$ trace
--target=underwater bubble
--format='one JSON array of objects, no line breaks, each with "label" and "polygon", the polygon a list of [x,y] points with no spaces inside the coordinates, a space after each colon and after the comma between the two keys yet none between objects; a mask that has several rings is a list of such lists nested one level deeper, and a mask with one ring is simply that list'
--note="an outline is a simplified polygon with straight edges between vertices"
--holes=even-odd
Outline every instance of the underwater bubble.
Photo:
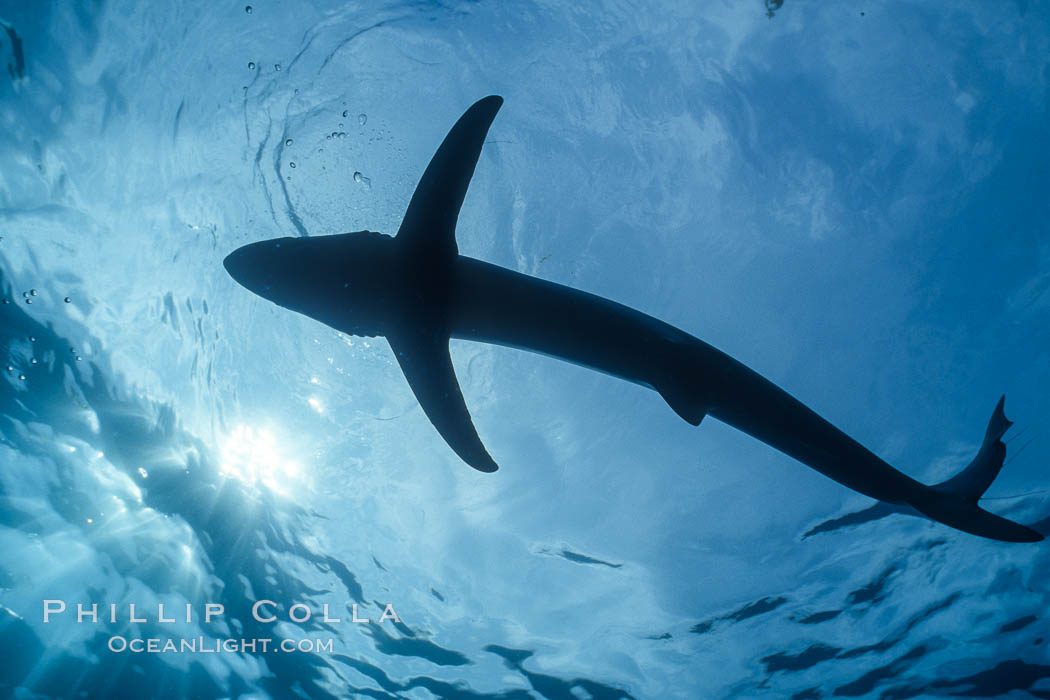
[{"label": "underwater bubble", "polygon": [[34,365],[37,364],[37,360],[35,357],[30,359],[30,363]]},{"label": "underwater bubble", "polygon": [[70,352],[71,354],[75,354],[76,352],[75,348],[71,347],[70,348]]},{"label": "underwater bubble", "polygon": [[293,144],[293,139],[289,138],[285,140],[285,146],[292,146]]},{"label": "underwater bubble", "polygon": [[29,336],[28,338],[29,342],[35,342],[36,340],[35,336]]},{"label": "underwater bubble", "polygon": [[326,135],[326,140],[331,140],[332,136],[330,135]]},{"label": "underwater bubble", "polygon": [[37,296],[38,294],[38,293],[36,289],[31,289],[30,292],[29,292],[31,296]]},{"label": "underwater bubble", "polygon": [[252,14],[253,10],[252,6],[248,4],[245,8],[245,13],[248,14]]},{"label": "underwater bubble", "polygon": [[248,64],[249,71],[250,70],[255,70],[256,66],[256,64],[255,63],[250,61]]},{"label": "underwater bubble", "polygon": [[289,165],[293,169],[297,167],[295,162],[290,162]]},{"label": "underwater bubble", "polygon": [[342,115],[345,119],[348,115],[348,110],[343,110]]},{"label": "underwater bubble", "polygon": [[278,63],[274,65],[274,70],[278,72],[282,71],[281,70],[281,65],[282,64]]},{"label": "underwater bubble", "polygon": [[367,115],[363,113],[362,113],[358,115],[358,121],[361,126],[362,126],[366,125],[367,121]]},{"label": "underwater bubble", "polygon": [[3,298],[2,303],[5,304],[9,304],[10,302],[7,298]]},{"label": "underwater bubble", "polygon": [[363,177],[361,173],[359,171],[355,171],[353,175],[353,180],[356,182],[361,182]]},{"label": "underwater bubble", "polygon": [[14,367],[10,365],[9,364],[6,368],[7,371],[10,372],[14,371]]},{"label": "underwater bubble", "polygon": [[30,298],[28,298],[25,300],[27,304],[32,304],[33,302],[34,301]]},{"label": "underwater bubble", "polygon": [[69,303],[71,303],[71,298],[67,296],[67,297],[64,298],[64,302],[68,304]]},{"label": "underwater bubble", "polygon": [[75,361],[79,362],[80,361],[83,359],[79,355],[75,357]]},{"label": "underwater bubble", "polygon": [[338,132],[334,131],[333,131],[330,136],[331,138],[335,138],[338,136]]},{"label": "underwater bubble", "polygon": [[29,294],[28,292],[23,292],[23,297],[26,298],[30,295]]},{"label": "underwater bubble", "polygon": [[25,381],[26,377],[24,374],[20,374],[18,378],[22,381]]}]

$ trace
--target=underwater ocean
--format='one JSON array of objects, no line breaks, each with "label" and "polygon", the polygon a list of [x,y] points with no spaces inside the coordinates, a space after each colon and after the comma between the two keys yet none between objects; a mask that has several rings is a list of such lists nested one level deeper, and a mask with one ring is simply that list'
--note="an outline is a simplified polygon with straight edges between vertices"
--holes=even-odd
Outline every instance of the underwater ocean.
[{"label": "underwater ocean", "polygon": [[620,698],[1050,698],[1050,549],[983,539],[873,501],[710,417],[694,429],[651,390],[552,357],[453,339],[450,352],[474,423],[501,470],[486,475],[463,464],[425,417],[384,338],[349,336],[251,294],[222,268],[228,253],[253,241],[363,230],[395,233],[423,169],[452,124],[475,100],[494,93],[506,99],[489,132],[458,222],[459,253],[621,302],[698,336],[766,376],[897,468],[927,484],[955,475],[978,451],[995,404],[1005,393],[1007,461],[981,506],[1050,534],[1050,6],[1040,0],[941,2],[429,0],[299,1],[0,0],[0,698],[399,698],[601,700]]}]

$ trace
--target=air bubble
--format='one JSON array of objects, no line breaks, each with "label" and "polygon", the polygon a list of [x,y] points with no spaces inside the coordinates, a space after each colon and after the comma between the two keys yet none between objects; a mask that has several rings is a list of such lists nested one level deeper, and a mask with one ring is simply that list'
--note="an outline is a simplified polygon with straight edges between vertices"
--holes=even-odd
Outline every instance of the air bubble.
[{"label": "air bubble", "polygon": [[67,304],[72,302],[72,299],[68,296],[64,298],[64,302],[67,303]]},{"label": "air bubble", "polygon": [[290,162],[289,165],[292,169],[296,168],[296,163],[294,162]]},{"label": "air bubble", "polygon": [[37,290],[35,289],[31,289],[30,291],[30,295],[33,296],[37,296],[38,294]]},{"label": "air bubble", "polygon": [[363,113],[361,113],[358,117],[358,121],[361,126],[362,126],[366,125],[367,121],[367,115]]},{"label": "air bubble", "polygon": [[289,138],[285,140],[285,146],[292,146],[293,144],[293,139]]},{"label": "air bubble", "polygon": [[342,115],[345,119],[348,115],[348,110],[343,110]]},{"label": "air bubble", "polygon": [[253,10],[252,6],[248,4],[245,8],[246,15],[247,14],[252,14]]},{"label": "air bubble", "polygon": [[353,175],[353,178],[355,182],[361,182],[363,177],[361,173],[359,171],[355,171]]},{"label": "air bubble", "polygon": [[35,358],[31,358],[30,361],[30,363],[34,365],[37,364],[37,359]]},{"label": "air bubble", "polygon": [[251,60],[248,64],[249,71],[250,70],[255,70],[256,66],[257,65],[253,62]]},{"label": "air bubble", "polygon": [[76,356],[75,360],[78,362],[82,360],[81,356],[77,355],[79,356]]},{"label": "air bubble", "polygon": [[35,342],[36,340],[35,336],[29,336],[28,338],[29,342]]},{"label": "air bubble", "polygon": [[9,364],[6,368],[7,371],[10,372],[14,371],[14,367],[10,365]]},{"label": "air bubble", "polygon": [[30,298],[28,298],[25,300],[27,304],[32,304],[33,302],[34,301]]},{"label": "air bubble", "polygon": [[3,298],[2,303],[4,304],[8,304],[10,303],[9,299],[5,298]]},{"label": "air bubble", "polygon": [[274,70],[278,72],[282,71],[281,70],[281,64],[278,63],[274,65]]},{"label": "air bubble", "polygon": [[20,381],[25,381],[26,377],[24,374],[19,374],[18,378],[19,378]]}]

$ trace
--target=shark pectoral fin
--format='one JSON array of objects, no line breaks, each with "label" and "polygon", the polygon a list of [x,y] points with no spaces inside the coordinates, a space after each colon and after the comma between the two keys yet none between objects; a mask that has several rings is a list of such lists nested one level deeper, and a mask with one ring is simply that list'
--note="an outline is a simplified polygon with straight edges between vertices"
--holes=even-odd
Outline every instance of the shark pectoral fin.
[{"label": "shark pectoral fin", "polygon": [[465,403],[452,364],[448,346],[448,333],[422,330],[409,336],[389,337],[390,345],[411,388],[427,417],[456,454],[471,467],[483,472],[495,472],[498,467],[480,440]]},{"label": "shark pectoral fin", "polygon": [[449,132],[428,165],[414,192],[396,237],[401,244],[445,260],[453,258],[458,254],[455,231],[458,215],[478,160],[487,132],[503,101],[500,96],[489,96],[478,101],[463,114]]}]

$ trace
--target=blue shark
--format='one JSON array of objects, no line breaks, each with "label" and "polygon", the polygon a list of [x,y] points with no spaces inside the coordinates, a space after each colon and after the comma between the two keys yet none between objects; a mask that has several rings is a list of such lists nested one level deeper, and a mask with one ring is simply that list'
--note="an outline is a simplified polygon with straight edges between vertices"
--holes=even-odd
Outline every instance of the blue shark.
[{"label": "blue shark", "polygon": [[981,537],[1010,542],[1042,541],[1041,533],[982,509],[978,501],[1001,470],[1006,451],[1002,438],[1010,426],[1001,397],[992,414],[979,451],[965,468],[948,480],[928,486],[894,468],[778,386],[730,356],[677,327],[608,299],[461,255],[455,238],[458,216],[489,129],[503,101],[491,95],[473,104],[452,127],[420,178],[395,237],[369,231],[310,237],[288,237],[251,243],[230,253],[223,264],[239,284],[268,300],[348,334],[385,337],[423,411],[452,450],[466,463],[481,472],[495,472],[497,465],[482,442],[466,407],[449,352],[450,338],[495,344],[540,353],[630,381],[658,392],[675,413],[693,426],[710,416],[748,434],[856,492]]}]

